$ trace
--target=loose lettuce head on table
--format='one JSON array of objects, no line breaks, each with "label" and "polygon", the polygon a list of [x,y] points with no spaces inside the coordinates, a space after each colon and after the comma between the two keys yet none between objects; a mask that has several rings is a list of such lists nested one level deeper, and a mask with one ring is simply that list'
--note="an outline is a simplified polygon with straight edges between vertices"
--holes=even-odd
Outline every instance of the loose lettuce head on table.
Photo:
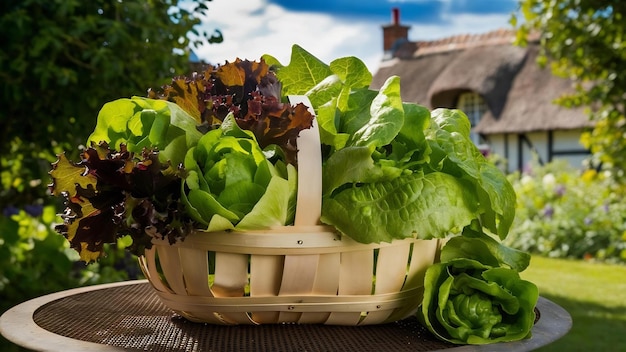
[{"label": "loose lettuce head on table", "polygon": [[463,235],[450,239],[442,249],[441,262],[430,266],[425,275],[425,290],[423,302],[417,314],[424,325],[440,339],[457,344],[483,344],[521,340],[530,337],[535,318],[534,308],[538,299],[538,288],[532,283],[521,279],[518,273],[527,267],[529,262],[528,254],[501,245],[484,233],[467,228]]}]

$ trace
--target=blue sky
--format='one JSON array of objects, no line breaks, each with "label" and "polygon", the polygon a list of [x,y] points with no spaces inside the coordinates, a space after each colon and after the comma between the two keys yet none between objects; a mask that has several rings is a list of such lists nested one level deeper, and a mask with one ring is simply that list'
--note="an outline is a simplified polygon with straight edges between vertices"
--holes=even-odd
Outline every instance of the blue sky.
[{"label": "blue sky", "polygon": [[292,44],[297,44],[327,63],[336,58],[347,56],[355,56],[363,60],[371,71],[375,72],[382,57],[382,26],[391,23],[393,8],[399,8],[401,24],[410,26],[409,40],[431,40],[459,34],[478,34],[501,28],[510,28],[508,21],[518,7],[518,0],[315,0],[301,1],[279,0],[212,0],[209,4],[209,14],[203,21],[203,28],[211,32],[215,29],[221,30],[225,39],[221,44],[207,45],[196,52],[199,58],[212,63],[220,63],[238,58],[255,60],[265,53],[273,55],[284,64],[288,64]]},{"label": "blue sky", "polygon": [[290,11],[297,11],[323,13],[339,16],[366,18],[376,21],[388,20],[390,8],[395,7],[400,9],[408,21],[423,23],[436,23],[445,22],[447,16],[458,14],[473,14],[478,15],[510,13],[517,7],[517,0],[397,0],[393,1],[377,0],[332,0],[300,1],[278,0],[269,2],[279,5]]}]

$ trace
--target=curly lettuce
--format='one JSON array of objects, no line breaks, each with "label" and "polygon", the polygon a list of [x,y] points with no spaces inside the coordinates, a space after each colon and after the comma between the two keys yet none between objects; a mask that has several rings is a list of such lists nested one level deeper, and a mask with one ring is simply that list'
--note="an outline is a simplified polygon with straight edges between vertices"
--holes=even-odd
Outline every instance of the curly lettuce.
[{"label": "curly lettuce", "polygon": [[293,107],[283,101],[283,82],[279,81],[270,67],[263,59],[256,61],[236,59],[235,61],[216,66],[209,65],[201,72],[188,76],[180,76],[173,78],[171,83],[158,89],[149,89],[149,98],[166,100],[178,105],[194,119],[203,133],[220,126],[230,114],[241,128],[252,132],[255,136],[256,140],[263,149],[274,146],[280,149],[288,163],[296,165],[297,149],[297,138],[300,131],[311,127],[313,117],[302,104]]},{"label": "curly lettuce", "polygon": [[98,144],[94,144],[82,152],[80,163],[72,163],[62,153],[50,172],[53,182],[50,186],[52,195],[64,198],[66,208],[62,216],[63,224],[57,225],[55,229],[67,238],[71,247],[79,253],[80,259],[86,262],[93,262],[104,255],[104,244],[113,243],[120,237],[130,235],[133,241],[129,250],[135,254],[142,254],[144,249],[151,247],[152,234],[158,233],[174,242],[194,226],[184,212],[177,196],[180,182],[179,170],[172,168],[169,163],[164,164],[159,161],[158,153],[152,150],[144,150],[141,154],[137,155],[127,150],[123,143],[120,147],[120,151],[111,150],[105,142]]}]

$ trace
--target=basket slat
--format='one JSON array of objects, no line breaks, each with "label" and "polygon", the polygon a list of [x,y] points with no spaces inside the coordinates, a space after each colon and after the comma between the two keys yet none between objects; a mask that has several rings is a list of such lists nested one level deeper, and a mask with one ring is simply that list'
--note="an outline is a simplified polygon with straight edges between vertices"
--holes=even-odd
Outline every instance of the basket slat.
[{"label": "basket slat", "polygon": [[[239,297],[244,296],[246,287],[248,284],[248,273],[249,255],[217,252],[215,256],[215,272],[213,284],[211,288],[215,297]],[[249,324],[251,321],[247,313],[225,313],[220,316],[225,320],[234,324]]]},{"label": "basket slat", "polygon": [[145,276],[149,281],[154,288],[158,291],[165,292],[171,292],[171,290],[164,285],[161,280],[160,275],[157,269],[155,258],[156,247],[152,247],[151,249],[146,249],[144,256],[139,257],[139,263],[142,270]]},{"label": "basket slat", "polygon": [[242,324],[245,325],[257,325],[257,323],[252,320],[250,316],[247,312],[236,312],[232,313],[218,313],[218,316],[229,324],[236,325]]},{"label": "basket slat", "polygon": [[178,311],[175,312],[189,320],[198,323],[206,323],[220,325],[236,325],[220,318],[216,313],[207,311],[205,312],[198,310],[192,312]]},{"label": "basket slat", "polygon": [[180,256],[179,258],[178,248],[163,246],[159,246],[157,249],[157,253],[167,285],[177,294],[182,295],[186,295],[187,293],[184,283],[182,269],[180,262]]},{"label": "basket slat", "polygon": [[340,278],[338,292],[339,295],[368,295],[372,293],[373,277],[373,253],[370,249],[365,251],[347,252],[341,254],[340,273]]},{"label": "basket slat", "polygon": [[408,289],[423,286],[423,281],[426,270],[433,262],[439,249],[439,240],[427,240],[423,241],[414,242],[409,269],[408,279],[403,289]]},{"label": "basket slat", "polygon": [[[405,290],[420,288],[422,293],[418,296],[414,299],[421,301],[423,294],[424,278],[426,270],[429,266],[435,262],[440,244],[440,240],[436,239],[431,240],[417,241],[413,243],[412,247],[411,257],[407,279],[402,289]],[[413,314],[417,307],[410,305],[404,308],[396,310],[389,318],[389,320],[397,320],[407,316]]]},{"label": "basket slat", "polygon": [[299,324],[323,324],[327,321],[329,316],[330,316],[330,313],[324,312],[308,312],[306,313],[302,313],[300,317],[296,322]]},{"label": "basket slat", "polygon": [[194,296],[214,296],[209,286],[209,272],[207,252],[204,250],[193,248],[180,248],[179,251],[185,286],[188,294]]},{"label": "basket slat", "polygon": [[274,311],[319,312],[321,308],[342,313],[376,311],[378,307],[393,308],[401,308],[408,302],[412,302],[418,290],[409,290],[380,295],[314,296],[285,296],[263,297],[212,297],[188,296],[183,300],[176,293],[156,292],[161,298],[175,309],[182,311],[193,311],[201,308],[216,309],[222,312]]},{"label": "basket slat", "polygon": [[361,319],[361,313],[347,312],[349,313],[343,312],[337,312],[335,311],[330,314],[325,324],[330,325],[358,325]]},{"label": "basket slat", "polygon": [[239,254],[217,252],[215,256],[215,271],[214,282],[212,286],[212,291],[216,297],[238,297],[243,296],[245,292],[245,288],[248,283],[248,256]]},{"label": "basket slat", "polygon": [[400,290],[404,284],[407,274],[407,265],[409,258],[409,252],[411,248],[410,243],[396,246],[381,248],[379,251],[376,266],[376,271],[375,294],[396,292]]},{"label": "basket slat", "polygon": [[[339,274],[340,278],[338,292],[339,295],[370,295],[372,292],[373,268],[373,253],[370,249],[366,251],[359,251],[342,253]],[[357,325],[362,316],[362,312],[346,313],[332,312],[326,323],[333,325]]]},{"label": "basket slat", "polygon": [[[278,296],[307,295],[311,295],[313,291],[313,286],[317,271],[320,255],[287,255],[284,259],[283,275],[281,285]],[[279,322],[289,322],[298,321],[301,317],[302,313],[281,312],[279,318]]]},{"label": "basket slat", "polygon": [[287,255],[284,259],[283,275],[279,295],[304,295],[312,293],[314,282],[316,275],[320,255]]},{"label": "basket slat", "polygon": [[[376,268],[375,294],[391,293],[400,291],[407,277],[407,265],[411,248],[410,244],[405,244],[396,246],[381,248],[378,253]],[[362,320],[359,325],[379,324],[387,320],[391,314],[395,311],[395,308],[391,309],[386,309],[381,306],[381,310],[370,312]]]},{"label": "basket slat", "polygon": [[[250,296],[257,297],[270,297],[278,295],[280,288],[284,263],[284,257],[279,255],[251,255],[250,262]],[[252,312],[252,320],[260,324],[270,323],[274,323],[278,322],[279,316],[279,312]]]},{"label": "basket slat", "polygon": [[282,276],[282,269],[284,265],[284,256],[260,255],[251,255],[250,262],[250,295],[259,297],[268,296],[274,296],[279,293]]},{"label": "basket slat", "polygon": [[317,277],[316,275],[313,291],[315,294],[322,295],[335,295],[338,293],[340,272],[336,269],[340,267],[341,259],[341,253],[329,253],[321,255],[318,264]]},{"label": "basket slat", "polygon": [[[317,266],[317,271],[312,290],[312,294],[317,295],[337,295],[339,284],[339,272],[340,260],[341,258],[340,253],[330,253],[328,254],[320,254]],[[331,313],[330,312],[311,312],[302,314],[298,320],[298,323],[303,324],[325,323],[328,319]]]},{"label": "basket slat", "polygon": [[381,324],[388,321],[389,317],[396,309],[384,309],[386,310],[381,310],[369,312],[359,323],[358,325],[368,325]]}]

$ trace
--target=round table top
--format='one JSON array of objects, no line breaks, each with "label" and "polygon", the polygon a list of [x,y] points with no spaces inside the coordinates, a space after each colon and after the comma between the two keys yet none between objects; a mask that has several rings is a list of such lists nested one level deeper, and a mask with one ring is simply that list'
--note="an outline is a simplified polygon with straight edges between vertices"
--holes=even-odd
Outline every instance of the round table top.
[{"label": "round table top", "polygon": [[479,346],[462,346],[445,343],[437,339],[413,318],[383,325],[347,326],[280,324],[223,326],[190,322],[174,313],[161,303],[155,291],[145,279],[118,283],[92,286],[64,291],[36,298],[11,308],[0,317],[0,333],[9,340],[23,347],[38,351],[111,351],[130,350],[153,351],[390,351],[432,351],[443,350],[453,352],[490,351],[529,351],[553,342],[567,333],[572,325],[571,317],[565,310],[547,299],[540,297],[537,306],[539,318],[532,331],[532,338],[520,341]]}]

